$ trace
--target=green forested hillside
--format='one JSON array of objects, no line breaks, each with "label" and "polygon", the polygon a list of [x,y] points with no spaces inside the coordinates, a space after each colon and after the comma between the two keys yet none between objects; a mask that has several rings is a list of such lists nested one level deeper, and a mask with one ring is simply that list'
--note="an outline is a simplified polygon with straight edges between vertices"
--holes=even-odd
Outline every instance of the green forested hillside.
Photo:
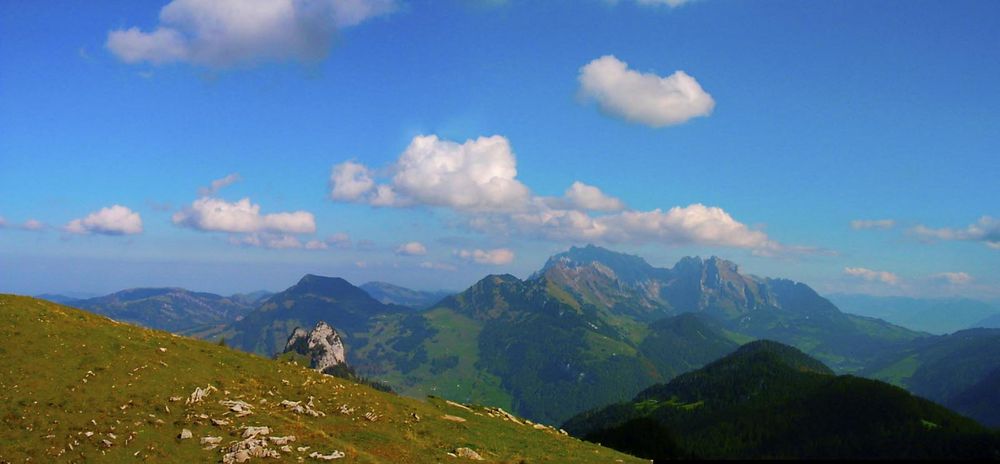
[{"label": "green forested hillside", "polygon": [[549,462],[642,462],[629,456],[567,437],[552,428],[533,425],[496,409],[462,405],[438,399],[422,401],[385,393],[294,365],[265,359],[209,343],[121,323],[75,309],[27,297],[0,295],[0,462],[221,462],[226,454],[247,451],[251,456],[269,454],[273,462],[315,460],[311,455],[336,456],[343,452],[344,462],[444,462],[472,452],[488,461],[516,463]]},{"label": "green forested hillside", "polygon": [[[771,341],[757,341],[744,346],[731,355],[663,384],[649,388],[630,401],[587,412],[571,419],[563,426],[572,433],[641,456],[662,460],[673,458],[977,458],[997,459],[1000,455],[1000,436],[970,420],[892,385],[851,376],[836,376],[823,364],[793,348]],[[656,441],[646,440],[649,435],[661,437]]]},{"label": "green forested hillside", "polygon": [[607,317],[604,309],[581,303],[550,288],[544,280],[522,281],[512,276],[489,276],[459,295],[445,299],[437,307],[418,316],[380,318],[355,356],[361,371],[389,382],[401,391],[412,394],[435,393],[458,399],[513,407],[516,412],[542,422],[556,423],[583,409],[630,397],[649,384],[667,379],[731,351],[737,346],[733,336],[693,315],[676,321],[665,320],[651,327]]},{"label": "green forested hillside", "polygon": [[1000,377],[1000,329],[969,329],[946,335],[917,340],[896,352],[886,354],[865,371],[864,375],[889,382],[904,387],[918,395],[928,398],[994,427],[1000,427],[1000,389],[996,388]]}]

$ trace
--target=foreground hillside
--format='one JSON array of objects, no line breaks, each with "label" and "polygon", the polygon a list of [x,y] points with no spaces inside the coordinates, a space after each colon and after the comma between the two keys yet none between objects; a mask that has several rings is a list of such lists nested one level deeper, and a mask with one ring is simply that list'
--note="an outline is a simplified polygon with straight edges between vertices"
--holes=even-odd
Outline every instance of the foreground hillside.
[{"label": "foreground hillside", "polygon": [[792,347],[769,341],[759,341],[746,344],[734,353],[699,369],[641,392],[634,400],[583,413],[567,422],[564,427],[573,434],[642,456],[659,460],[673,458],[845,458],[858,459],[949,458],[1000,458],[1000,436],[975,422],[903,390],[881,382],[849,376],[836,376],[823,364]]},{"label": "foreground hillside", "polygon": [[380,392],[290,364],[279,363],[204,342],[119,323],[78,310],[27,297],[0,294],[0,462],[42,461],[56,458],[61,461],[235,462],[253,456],[272,455],[271,461],[310,461],[341,456],[344,462],[437,462],[476,455],[493,462],[640,462],[628,456],[567,437],[552,428],[530,425],[493,409],[469,407],[434,399],[423,402]]}]

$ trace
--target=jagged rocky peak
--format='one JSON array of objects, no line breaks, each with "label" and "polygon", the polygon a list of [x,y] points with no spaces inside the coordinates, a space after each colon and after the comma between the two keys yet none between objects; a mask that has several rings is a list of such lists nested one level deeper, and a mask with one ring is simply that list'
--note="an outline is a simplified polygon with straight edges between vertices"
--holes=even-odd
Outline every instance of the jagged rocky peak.
[{"label": "jagged rocky peak", "polygon": [[551,256],[539,274],[545,274],[552,270],[572,270],[577,271],[581,268],[589,268],[602,275],[625,283],[633,284],[657,277],[663,272],[652,266],[641,257],[617,252],[593,245],[587,245],[583,247],[571,247],[568,251]]},{"label": "jagged rocky peak", "polygon": [[285,346],[284,353],[294,352],[307,356],[310,360],[310,367],[319,371],[324,372],[335,366],[346,364],[346,353],[344,345],[337,331],[324,321],[319,321],[311,331],[307,332],[301,328],[294,329]]},{"label": "jagged rocky peak", "polygon": [[685,257],[678,261],[672,270],[676,276],[694,278],[701,281],[704,286],[710,288],[718,288],[723,282],[745,280],[744,276],[740,274],[739,266],[733,262],[714,256],[706,259],[697,256],[693,257]]}]

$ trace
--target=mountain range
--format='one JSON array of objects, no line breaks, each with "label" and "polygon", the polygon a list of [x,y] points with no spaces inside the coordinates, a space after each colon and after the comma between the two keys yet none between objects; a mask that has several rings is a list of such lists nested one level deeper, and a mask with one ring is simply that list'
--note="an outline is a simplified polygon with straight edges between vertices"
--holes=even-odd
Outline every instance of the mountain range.
[{"label": "mountain range", "polygon": [[872,360],[924,335],[875,319],[845,314],[804,284],[782,279],[761,278],[742,274],[737,265],[719,258],[684,258],[672,268],[657,268],[638,257],[587,245],[553,256],[539,271],[523,281],[511,275],[493,275],[422,310],[382,302],[342,279],[309,275],[285,291],[272,295],[240,320],[200,335],[212,339],[224,337],[230,345],[266,356],[277,354],[294,327],[309,327],[324,319],[342,335],[351,365],[363,376],[385,381],[404,394],[419,396],[430,394],[452,399],[505,407],[534,420],[557,424],[582,410],[627,399],[654,383],[663,382],[726,354],[754,338],[769,338],[798,346],[844,372],[856,372]]},{"label": "mountain range", "polygon": [[65,301],[64,303],[118,320],[140,324],[152,328],[174,332],[183,332],[201,327],[229,323],[236,320],[253,310],[259,302],[261,294],[239,295],[228,297],[202,292],[195,292],[179,288],[137,288],[117,292],[104,296],[78,300]]},{"label": "mountain range", "polygon": [[878,318],[909,329],[939,335],[951,333],[962,329],[980,327],[989,327],[988,318],[992,317],[1000,324],[1000,308],[987,302],[965,298],[934,298],[924,299],[893,296],[892,297],[850,294],[831,294],[828,298],[844,312]]},{"label": "mountain range", "polygon": [[988,423],[994,423],[996,395],[987,394],[995,364],[984,348],[978,357],[960,353],[981,367],[950,376],[956,387],[926,387],[942,368],[925,352],[944,339],[894,325],[875,318],[844,313],[803,283],[743,274],[736,264],[719,258],[684,258],[670,268],[656,268],[641,258],[594,246],[574,247],[550,258],[540,270],[523,280],[510,275],[489,275],[462,292],[443,297],[420,310],[441,294],[412,291],[386,283],[365,283],[366,290],[339,278],[308,275],[281,293],[258,295],[253,310],[240,305],[241,299],[167,289],[137,289],[92,300],[102,302],[94,311],[164,329],[177,318],[175,306],[193,300],[241,309],[230,311],[210,310],[208,321],[187,316],[186,327],[176,331],[269,357],[281,354],[293,330],[327,321],[340,336],[355,380],[367,379],[416,398],[433,395],[452,400],[498,406],[542,423],[559,423],[585,410],[630,399],[653,384],[663,383],[730,353],[753,339],[769,339],[794,346],[830,366],[835,372],[863,374],[899,385]]},{"label": "mountain range", "polygon": [[373,298],[385,304],[391,304],[410,307],[419,310],[427,309],[444,298],[451,295],[451,292],[443,291],[426,291],[414,290],[384,282],[368,282],[359,287],[365,291]]}]

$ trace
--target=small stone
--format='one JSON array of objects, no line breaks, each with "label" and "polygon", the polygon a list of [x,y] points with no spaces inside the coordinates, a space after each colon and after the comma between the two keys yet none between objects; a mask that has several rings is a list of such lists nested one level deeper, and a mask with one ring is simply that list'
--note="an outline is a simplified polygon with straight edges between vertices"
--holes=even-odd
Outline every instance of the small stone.
[{"label": "small stone", "polygon": [[190,430],[185,428],[186,429],[182,429],[182,430],[178,436],[179,439],[183,440],[192,438],[193,434]]},{"label": "small stone", "polygon": [[314,459],[321,460],[329,461],[343,458],[346,456],[344,452],[334,450],[331,454],[324,455],[318,452],[314,452],[309,455],[309,457]]},{"label": "small stone", "polygon": [[244,429],[243,438],[250,438],[255,437],[259,435],[267,435],[271,433],[269,427],[263,426],[259,427],[249,426]]},{"label": "small stone", "polygon": [[457,457],[465,458],[473,460],[483,460],[482,456],[478,453],[470,448],[464,447],[460,447],[455,450],[454,453]]}]

